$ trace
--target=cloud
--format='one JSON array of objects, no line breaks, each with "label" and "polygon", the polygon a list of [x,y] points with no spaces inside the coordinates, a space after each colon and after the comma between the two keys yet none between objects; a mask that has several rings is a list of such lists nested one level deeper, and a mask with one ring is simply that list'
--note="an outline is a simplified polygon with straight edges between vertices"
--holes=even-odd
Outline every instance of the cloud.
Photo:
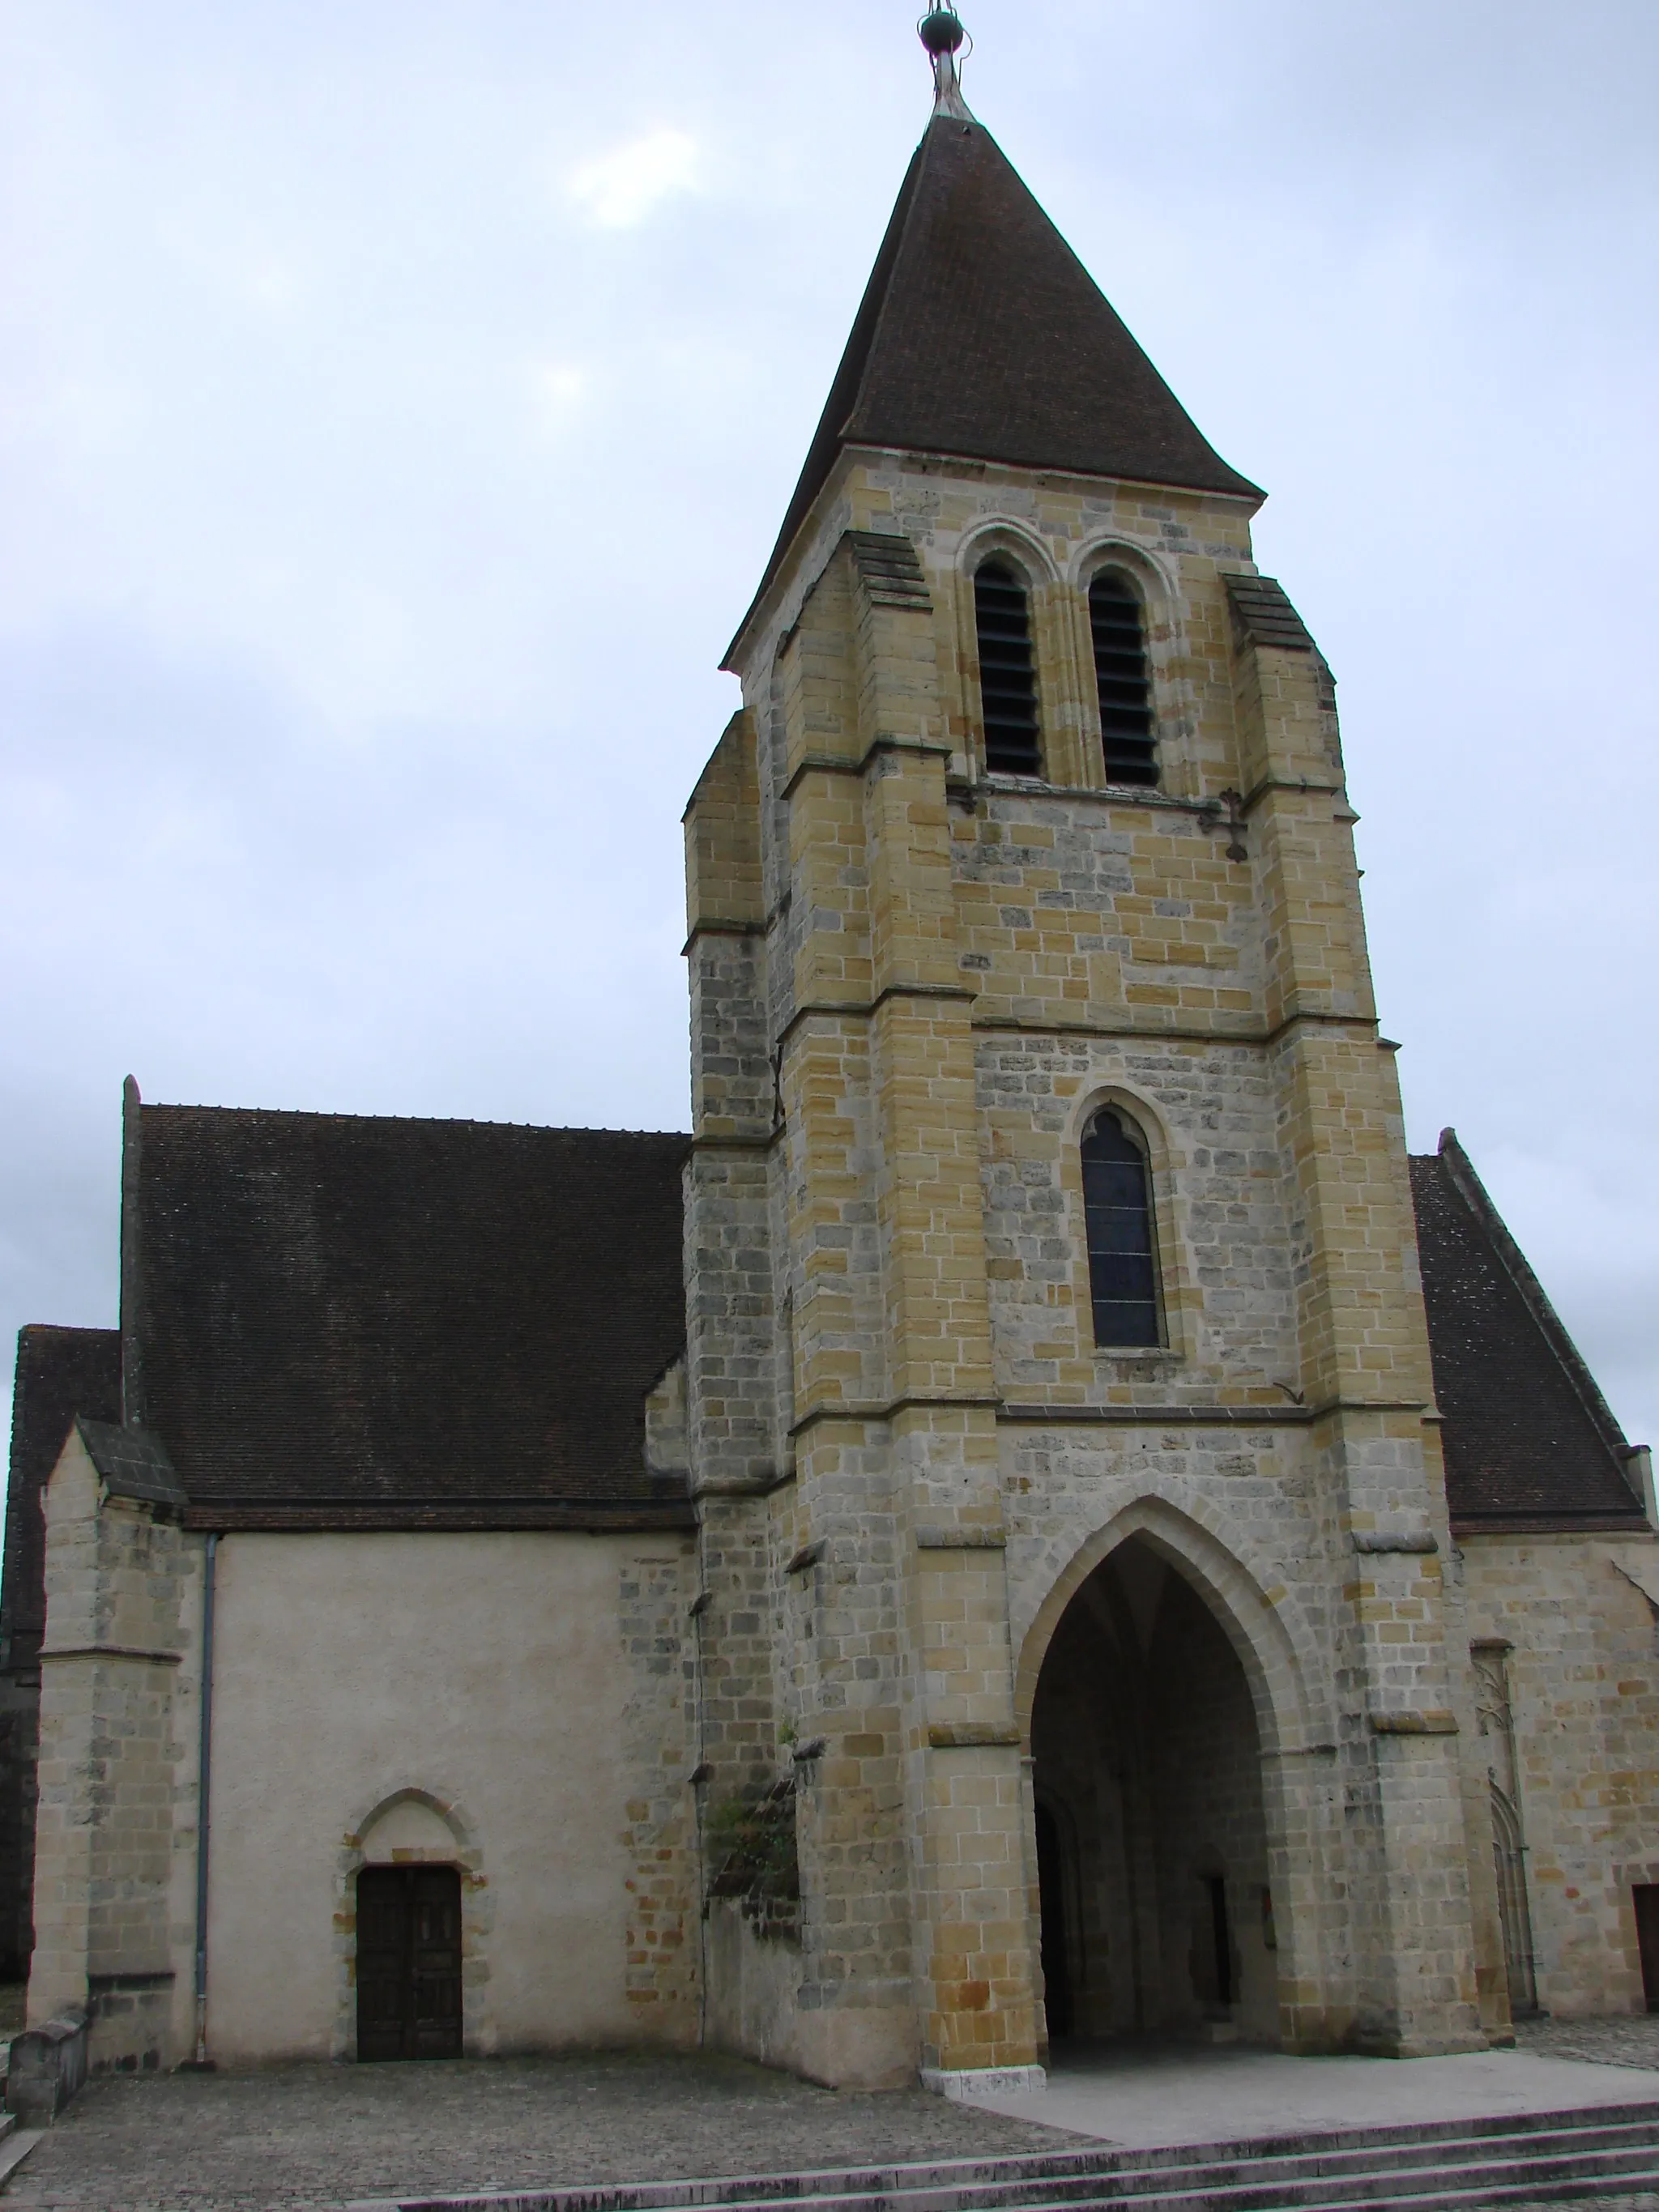
[{"label": "cloud", "polygon": [[542,362],[532,365],[529,377],[536,428],[544,436],[556,437],[568,428],[578,416],[588,389],[588,376],[582,368],[568,362]]},{"label": "cloud", "polygon": [[696,141],[681,131],[665,127],[626,143],[580,167],[569,180],[569,195],[598,227],[624,229],[639,224],[665,200],[698,190],[700,149]]}]

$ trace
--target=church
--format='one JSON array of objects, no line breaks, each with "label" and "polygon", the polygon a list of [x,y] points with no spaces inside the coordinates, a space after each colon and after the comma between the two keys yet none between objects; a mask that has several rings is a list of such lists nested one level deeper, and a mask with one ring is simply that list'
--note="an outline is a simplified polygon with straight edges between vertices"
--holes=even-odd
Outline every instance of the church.
[{"label": "church", "polygon": [[1486,2048],[1528,2010],[1567,2015],[1659,2006],[1659,1554],[1650,1456],[1629,1443],[1455,1137],[1408,1156],[1394,1054],[1376,1018],[1331,673],[1285,591],[1251,558],[1260,490],[1210,447],[961,94],[954,9],[923,21],[937,93],[793,499],[726,661],[743,691],[684,812],[693,1129],[651,1135],[154,1104],[125,1096],[118,1328],[21,1332],[0,1611],[0,1937],[37,2024],[83,2008],[100,2069],[707,2045],[839,2086],[975,2095],[1032,2083],[1063,2039],[1148,2035],[1400,2056]]}]

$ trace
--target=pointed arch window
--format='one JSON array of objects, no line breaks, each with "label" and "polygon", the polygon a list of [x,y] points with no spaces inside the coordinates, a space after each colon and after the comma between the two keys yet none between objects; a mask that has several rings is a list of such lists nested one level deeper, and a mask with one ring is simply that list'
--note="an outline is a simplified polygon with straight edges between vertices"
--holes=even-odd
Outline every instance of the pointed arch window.
[{"label": "pointed arch window", "polygon": [[1090,586],[1089,600],[1106,777],[1112,783],[1155,787],[1160,782],[1153,719],[1152,688],[1142,605],[1132,585],[1121,574],[1108,570],[1096,576]]},{"label": "pointed arch window", "polygon": [[1143,1140],[1126,1118],[1109,1107],[1096,1115],[1084,1138],[1081,1152],[1095,1342],[1103,1348],[1156,1347],[1163,1343],[1150,1168]]},{"label": "pointed arch window", "polygon": [[975,575],[975,612],[987,767],[993,772],[1031,775],[1041,774],[1037,695],[1028,592],[1012,563],[995,558],[984,562]]}]

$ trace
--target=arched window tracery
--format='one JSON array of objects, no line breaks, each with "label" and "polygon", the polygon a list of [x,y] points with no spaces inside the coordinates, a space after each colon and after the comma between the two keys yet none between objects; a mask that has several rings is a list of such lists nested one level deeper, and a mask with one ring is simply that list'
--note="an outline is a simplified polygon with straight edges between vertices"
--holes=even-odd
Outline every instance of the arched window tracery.
[{"label": "arched window tracery", "polygon": [[981,563],[975,574],[975,598],[986,766],[993,772],[1036,775],[1042,772],[1037,692],[1029,594],[1023,578],[1011,562],[995,556]]},{"label": "arched window tracery", "polygon": [[1127,577],[1109,568],[1096,575],[1090,586],[1089,602],[1105,773],[1109,782],[1155,787],[1160,781],[1144,611],[1139,598]]},{"label": "arched window tracery", "polygon": [[1081,1152],[1088,1255],[1095,1341],[1102,1348],[1157,1347],[1163,1340],[1150,1169],[1143,1141],[1125,1116],[1108,1106],[1096,1114],[1083,1139]]}]

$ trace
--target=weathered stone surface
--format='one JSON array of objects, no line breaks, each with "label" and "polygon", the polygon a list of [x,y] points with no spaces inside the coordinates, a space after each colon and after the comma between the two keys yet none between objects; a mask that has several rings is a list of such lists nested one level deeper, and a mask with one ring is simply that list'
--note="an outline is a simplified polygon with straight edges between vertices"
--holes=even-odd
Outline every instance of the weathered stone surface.
[{"label": "weathered stone surface", "polygon": [[[1199,1590],[1243,1660],[1259,1741],[1258,1830],[1230,1878],[1272,1923],[1277,1989],[1253,2027],[1302,2048],[1456,2049],[1505,2024],[1490,1869],[1455,1716],[1470,1705],[1465,1632],[1443,1578],[1449,1553],[1398,1093],[1376,1024],[1329,675],[1295,622],[1240,620],[1225,580],[1252,578],[1246,507],[1229,500],[854,454],[843,457],[744,636],[741,671],[754,734],[753,860],[721,890],[701,858],[720,838],[752,852],[699,794],[688,817],[705,906],[764,893],[742,976],[693,957],[694,1042],[742,1032],[744,1065],[774,1073],[769,1118],[754,1097],[740,1218],[727,1158],[691,1189],[688,1245],[694,1338],[707,1308],[708,1354],[690,1366],[694,1482],[755,1489],[742,1634],[726,1652],[719,1596],[702,1623],[708,1761],[757,1787],[793,1741],[824,1741],[801,1799],[801,2012],[885,2010],[927,2068],[1026,2065],[1042,2046],[1031,1795],[1018,1758],[1048,1644],[1088,1574],[1127,1536],[1152,1546]],[[1130,1352],[1094,1344],[1079,1144],[1103,1103],[1133,1118],[1152,1164],[1165,1342]],[[972,572],[992,551],[1024,574],[1030,593],[1044,760],[1041,780],[988,776],[981,765]],[[1107,786],[1094,694],[1086,586],[1103,565],[1126,577],[1145,606],[1162,786],[1151,793]],[[928,604],[872,596],[847,532],[896,533],[915,548]],[[714,1146],[731,1127],[718,1087],[739,1055],[721,1042],[697,1127]],[[704,1581],[731,1575],[728,1524],[709,1516]],[[1006,1548],[937,1552],[941,1525]],[[739,1758],[728,1750],[739,1705],[754,1716]],[[785,1579],[785,1562],[821,1544],[820,1563]],[[758,1600],[762,1524],[775,1589]]]}]

